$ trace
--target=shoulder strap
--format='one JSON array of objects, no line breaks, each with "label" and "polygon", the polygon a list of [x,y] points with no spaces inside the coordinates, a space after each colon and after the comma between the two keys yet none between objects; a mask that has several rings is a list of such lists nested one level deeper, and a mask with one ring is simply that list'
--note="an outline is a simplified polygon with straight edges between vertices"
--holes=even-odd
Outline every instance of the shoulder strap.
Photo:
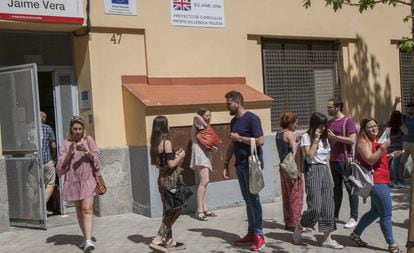
[{"label": "shoulder strap", "polygon": [[[346,132],[347,128],[346,125],[349,118],[350,117],[346,117],[344,120],[343,127],[343,136],[346,137]],[[345,156],[345,161],[347,160],[348,156],[347,147],[345,143],[343,143],[344,152]]]},{"label": "shoulder strap", "polygon": [[161,153],[165,153],[165,141],[168,139],[164,139],[163,142],[163,152]]},{"label": "shoulder strap", "polygon": [[255,138],[251,137],[250,140],[251,151],[251,155],[257,155],[257,149],[256,145]]}]

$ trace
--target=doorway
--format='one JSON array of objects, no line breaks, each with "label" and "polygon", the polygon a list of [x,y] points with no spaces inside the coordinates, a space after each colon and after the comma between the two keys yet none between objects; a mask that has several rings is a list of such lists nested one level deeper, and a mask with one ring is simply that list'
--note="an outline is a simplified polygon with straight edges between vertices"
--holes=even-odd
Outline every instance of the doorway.
[{"label": "doorway", "polygon": [[[16,122],[33,122],[33,132],[37,131],[40,138],[40,127],[36,122],[39,118],[39,110],[47,114],[46,124],[52,128],[57,142],[57,150],[67,135],[69,126],[69,122],[73,115],[79,114],[76,82],[73,59],[72,33],[22,31],[0,30],[0,40],[3,44],[0,48],[0,67],[10,72],[9,68],[16,72],[16,78],[20,78],[21,69],[29,73],[35,72],[32,78],[25,78],[30,81],[24,83],[10,82],[6,88],[10,93],[19,95],[20,90],[37,90],[31,94],[33,101],[38,101],[37,106],[34,102],[34,111],[19,114],[20,118],[16,119]],[[75,212],[72,203],[60,201],[60,193],[64,182],[57,179],[56,196],[50,198],[48,206],[48,214],[67,213]],[[12,150],[9,156],[13,161],[22,158],[32,161],[34,160],[32,153],[24,154],[17,153]],[[41,202],[41,196],[36,199],[36,208],[40,210],[37,220],[41,220],[46,209],[46,204]],[[10,206],[10,218],[16,216],[16,210],[25,209],[22,201]],[[21,146],[17,139],[18,135],[13,136],[10,135],[2,139],[3,147],[5,142],[13,143],[17,142]],[[10,108],[14,108],[13,101],[8,104],[4,101],[5,116],[10,114]],[[42,171],[34,176],[38,185],[43,182]],[[31,115],[35,115],[36,120],[26,118]],[[21,222],[20,226],[27,227],[26,222]],[[46,219],[44,223],[39,227],[46,228]],[[12,186],[13,182],[8,179],[8,185]],[[2,131],[2,136],[8,135],[6,131]],[[25,215],[17,218],[26,220]],[[10,74],[4,74],[5,78],[9,78]],[[9,195],[9,201],[15,197]],[[45,194],[39,190],[39,195]],[[11,68],[16,65],[20,67]],[[25,66],[34,66],[29,68]]]},{"label": "doorway", "polygon": [[[63,68],[58,69],[42,71],[38,71],[38,83],[39,103],[40,111],[44,112],[47,115],[45,124],[49,125],[54,132],[57,145],[57,152],[58,152],[61,144],[67,136],[69,129],[69,123],[73,115],[79,115],[78,109],[77,88],[75,82],[75,77],[72,70]],[[47,207],[48,215],[59,214],[75,213],[74,204],[71,202],[63,201],[60,197],[63,190],[63,180],[56,177],[54,192],[47,203]],[[53,159],[57,160],[57,154]]]}]

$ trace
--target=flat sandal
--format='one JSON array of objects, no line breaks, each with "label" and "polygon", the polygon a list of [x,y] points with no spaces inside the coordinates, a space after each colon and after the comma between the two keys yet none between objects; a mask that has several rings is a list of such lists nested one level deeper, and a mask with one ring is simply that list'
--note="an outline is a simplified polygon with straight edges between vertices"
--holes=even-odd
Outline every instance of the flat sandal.
[{"label": "flat sandal", "polygon": [[349,239],[353,241],[357,244],[358,244],[359,247],[365,247],[369,244],[367,243],[360,238],[360,236],[358,236],[353,233],[351,233],[349,237]]},{"label": "flat sandal", "polygon": [[204,215],[208,217],[217,217],[217,215],[213,212],[209,210],[205,210],[207,211],[204,211]]},{"label": "flat sandal", "polygon": [[204,212],[196,212],[195,214],[197,219],[201,221],[206,221],[208,220]]},{"label": "flat sandal", "polygon": [[393,253],[402,253],[402,250],[400,249],[399,248],[397,245],[391,246],[391,244],[388,248],[388,252]]}]

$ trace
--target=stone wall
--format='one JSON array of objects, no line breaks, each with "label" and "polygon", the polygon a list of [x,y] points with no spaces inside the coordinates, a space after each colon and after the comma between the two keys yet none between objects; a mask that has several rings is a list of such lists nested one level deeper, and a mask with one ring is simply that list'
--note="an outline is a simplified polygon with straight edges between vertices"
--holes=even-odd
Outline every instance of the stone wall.
[{"label": "stone wall", "polygon": [[8,190],[7,187],[7,183],[6,166],[5,161],[1,156],[0,158],[0,232],[6,232],[10,230],[9,215]]}]

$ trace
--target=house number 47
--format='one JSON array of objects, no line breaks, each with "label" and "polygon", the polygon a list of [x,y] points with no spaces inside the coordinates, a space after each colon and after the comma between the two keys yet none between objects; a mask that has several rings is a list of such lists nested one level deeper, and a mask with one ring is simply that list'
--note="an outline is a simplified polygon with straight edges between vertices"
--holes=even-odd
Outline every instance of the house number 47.
[{"label": "house number 47", "polygon": [[120,44],[121,38],[122,38],[122,34],[120,33],[113,33],[110,40],[113,44]]}]

